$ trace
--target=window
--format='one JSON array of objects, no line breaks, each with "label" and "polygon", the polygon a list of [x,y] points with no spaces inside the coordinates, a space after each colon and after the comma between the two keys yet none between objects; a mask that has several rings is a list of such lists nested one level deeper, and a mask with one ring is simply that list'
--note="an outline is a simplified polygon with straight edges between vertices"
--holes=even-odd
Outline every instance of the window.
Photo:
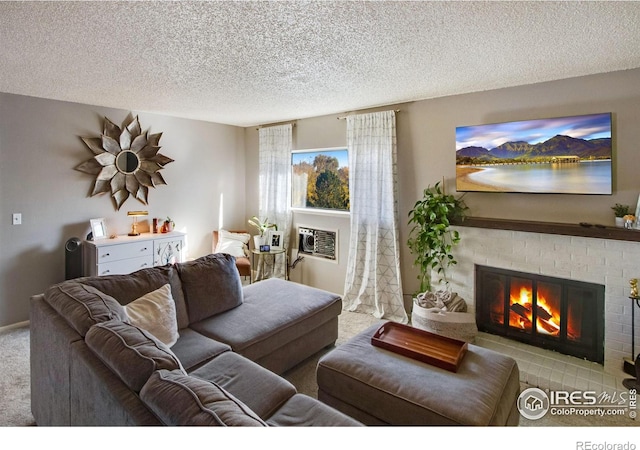
[{"label": "window", "polygon": [[348,153],[346,147],[337,149],[303,150],[292,152],[292,208],[312,208],[342,211],[349,211],[349,180]]}]

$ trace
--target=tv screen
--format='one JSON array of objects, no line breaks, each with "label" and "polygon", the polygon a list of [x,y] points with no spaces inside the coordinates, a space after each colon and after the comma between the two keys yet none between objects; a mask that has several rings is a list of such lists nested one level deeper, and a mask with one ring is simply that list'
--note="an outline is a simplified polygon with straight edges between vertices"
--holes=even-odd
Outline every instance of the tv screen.
[{"label": "tv screen", "polygon": [[612,194],[612,164],[611,113],[596,114],[460,127],[456,127],[456,190],[462,192],[502,192],[580,194]]}]

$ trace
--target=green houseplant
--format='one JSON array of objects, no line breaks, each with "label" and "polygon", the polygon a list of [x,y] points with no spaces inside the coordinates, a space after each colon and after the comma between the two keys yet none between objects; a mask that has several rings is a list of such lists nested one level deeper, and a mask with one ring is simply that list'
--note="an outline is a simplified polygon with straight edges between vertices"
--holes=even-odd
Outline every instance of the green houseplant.
[{"label": "green houseplant", "polygon": [[629,205],[625,205],[617,203],[611,208],[614,210],[615,217],[623,217],[626,215],[631,214],[631,209]]},{"label": "green houseplant", "polygon": [[624,227],[624,222],[623,217],[627,215],[631,214],[631,208],[629,205],[625,205],[617,203],[611,208],[614,212],[615,218],[615,223],[617,227]]},{"label": "green houseplant", "polygon": [[445,194],[438,181],[433,187],[429,186],[424,190],[422,199],[418,200],[409,214],[410,236],[408,242],[409,249],[415,256],[414,265],[419,268],[420,292],[432,291],[432,271],[436,271],[440,276],[439,282],[443,281],[448,284],[446,276],[446,269],[457,262],[451,252],[452,248],[461,240],[458,232],[450,229],[451,222],[463,220],[468,208],[461,197]]}]

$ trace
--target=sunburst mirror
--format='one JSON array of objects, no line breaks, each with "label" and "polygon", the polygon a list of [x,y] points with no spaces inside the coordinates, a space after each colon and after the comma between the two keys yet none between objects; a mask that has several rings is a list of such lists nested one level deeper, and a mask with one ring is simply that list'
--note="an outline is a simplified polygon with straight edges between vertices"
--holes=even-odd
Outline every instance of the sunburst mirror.
[{"label": "sunburst mirror", "polygon": [[96,176],[91,196],[110,192],[118,211],[130,195],[146,205],[148,201],[148,188],[167,184],[160,172],[166,164],[175,161],[159,153],[160,148],[159,143],[162,133],[148,134],[148,131],[142,132],[137,116],[132,119],[130,115],[120,128],[105,117],[103,133],[100,137],[80,138],[93,153],[94,157],[76,167],[76,170]]}]

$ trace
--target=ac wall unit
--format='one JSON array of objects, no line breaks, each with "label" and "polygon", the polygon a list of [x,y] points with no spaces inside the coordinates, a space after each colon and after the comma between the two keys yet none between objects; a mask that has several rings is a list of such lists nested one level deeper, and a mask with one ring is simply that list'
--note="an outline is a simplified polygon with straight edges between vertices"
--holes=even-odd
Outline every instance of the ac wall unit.
[{"label": "ac wall unit", "polygon": [[336,260],[336,239],[337,233],[333,231],[322,230],[303,227],[298,228],[299,241],[298,252],[300,253],[331,260]]}]

